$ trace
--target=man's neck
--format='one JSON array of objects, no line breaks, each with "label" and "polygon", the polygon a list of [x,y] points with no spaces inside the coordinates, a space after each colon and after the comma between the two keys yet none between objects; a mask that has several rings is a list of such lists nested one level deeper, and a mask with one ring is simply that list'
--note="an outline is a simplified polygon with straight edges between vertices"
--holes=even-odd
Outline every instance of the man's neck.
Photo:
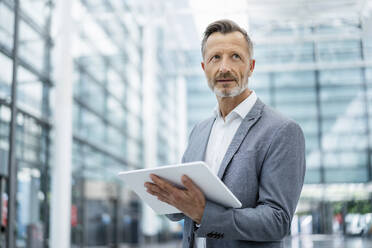
[{"label": "man's neck", "polygon": [[240,95],[233,97],[218,97],[217,95],[218,106],[219,104],[219,109],[223,118],[224,119],[231,111],[248,97],[253,92],[247,88],[247,89],[243,91]]}]

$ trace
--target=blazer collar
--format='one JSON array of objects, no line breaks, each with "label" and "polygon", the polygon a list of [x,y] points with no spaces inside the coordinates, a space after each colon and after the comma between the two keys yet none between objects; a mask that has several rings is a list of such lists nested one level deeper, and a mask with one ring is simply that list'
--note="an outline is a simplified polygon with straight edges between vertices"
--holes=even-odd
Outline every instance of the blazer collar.
[{"label": "blazer collar", "polygon": [[[244,138],[247,134],[249,130],[256,121],[260,118],[264,104],[258,97],[256,102],[250,111],[245,117],[240,125],[233,138],[227,150],[218,172],[218,176],[221,180],[227,167],[233,156],[236,152],[240,146]],[[198,136],[194,145],[190,147],[192,150],[192,154],[195,154],[192,161],[205,161],[205,154],[213,124],[216,118],[217,117],[213,116],[206,120],[204,125],[198,133]]]}]

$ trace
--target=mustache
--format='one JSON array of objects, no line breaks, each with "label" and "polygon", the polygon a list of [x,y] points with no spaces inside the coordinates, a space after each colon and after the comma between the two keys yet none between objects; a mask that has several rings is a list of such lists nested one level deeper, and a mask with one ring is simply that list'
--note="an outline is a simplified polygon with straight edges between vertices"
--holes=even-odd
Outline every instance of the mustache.
[{"label": "mustache", "polygon": [[231,72],[227,72],[225,73],[221,73],[217,74],[216,79],[215,77],[215,82],[219,80],[229,79],[233,79],[233,80],[237,81],[237,77],[233,74]]}]

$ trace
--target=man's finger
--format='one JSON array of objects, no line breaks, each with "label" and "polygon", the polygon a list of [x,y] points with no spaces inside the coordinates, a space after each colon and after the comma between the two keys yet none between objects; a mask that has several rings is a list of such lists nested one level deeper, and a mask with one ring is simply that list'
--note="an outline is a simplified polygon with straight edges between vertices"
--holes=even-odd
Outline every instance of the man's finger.
[{"label": "man's finger", "polygon": [[157,199],[170,205],[172,205],[169,200],[169,199],[161,195],[159,195],[158,194]]},{"label": "man's finger", "polygon": [[168,204],[172,205],[171,200],[170,200],[168,195],[165,195],[160,193],[156,191],[154,191],[149,188],[147,188],[147,192],[156,197],[157,197],[157,199]]},{"label": "man's finger", "polygon": [[160,187],[163,190],[168,192],[169,193],[173,193],[177,190],[178,190],[177,188],[168,182],[153,174],[151,174],[150,177],[156,185]]},{"label": "man's finger", "polygon": [[145,182],[145,187],[146,187],[148,192],[152,194],[155,193],[163,195],[166,197],[170,194],[166,191],[165,191],[158,186],[158,185],[151,183],[147,182],[146,184]]},{"label": "man's finger", "polygon": [[187,190],[201,192],[201,191],[197,185],[186,175],[183,175],[181,179],[183,184]]}]

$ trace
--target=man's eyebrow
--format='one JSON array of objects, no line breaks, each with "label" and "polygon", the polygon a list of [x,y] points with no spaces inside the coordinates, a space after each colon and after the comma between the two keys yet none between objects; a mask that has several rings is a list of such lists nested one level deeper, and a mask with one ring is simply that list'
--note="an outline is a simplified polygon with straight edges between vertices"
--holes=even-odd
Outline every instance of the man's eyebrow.
[{"label": "man's eyebrow", "polygon": [[206,59],[207,58],[208,58],[220,52],[216,51],[212,51],[205,54]]}]

